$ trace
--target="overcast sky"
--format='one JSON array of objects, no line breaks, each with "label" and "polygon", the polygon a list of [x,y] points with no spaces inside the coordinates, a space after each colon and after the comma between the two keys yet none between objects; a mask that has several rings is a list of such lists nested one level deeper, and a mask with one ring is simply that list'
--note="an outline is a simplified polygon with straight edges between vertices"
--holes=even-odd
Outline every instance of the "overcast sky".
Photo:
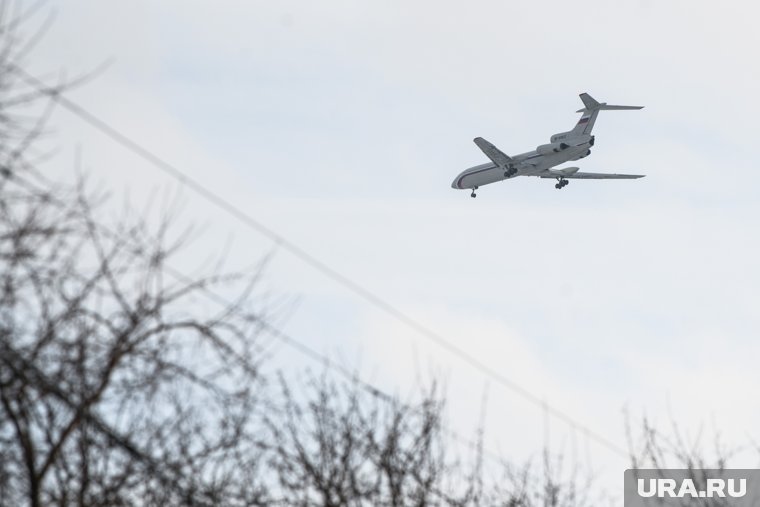
[{"label": "overcast sky", "polygon": [[[760,300],[756,139],[759,114],[757,4],[750,2],[660,1],[620,2],[279,1],[52,1],[57,21],[28,63],[39,75],[78,74],[114,58],[109,70],[70,97],[307,251],[606,438],[625,448],[624,408],[635,418],[646,414],[666,430],[672,417],[694,435],[701,426],[720,429],[727,442],[744,443],[760,423],[756,393]],[[228,245],[230,267],[249,266],[273,250],[265,282],[270,293],[299,301],[283,324],[289,333],[388,390],[406,396],[420,379],[444,379],[453,426],[468,434],[478,423],[485,399],[487,446],[519,460],[537,453],[547,437],[557,450],[573,441],[603,470],[602,482],[614,489],[621,483],[624,460],[572,430],[347,291],[186,190],[182,220],[201,223],[207,232],[185,257],[189,267]],[[481,188],[477,200],[449,186],[462,169],[486,161],[471,139],[482,135],[509,154],[525,152],[575,124],[584,90],[602,102],[647,106],[641,111],[600,113],[592,156],[578,162],[583,171],[646,173],[637,181],[575,181],[559,192],[550,180],[522,178]],[[53,117],[58,153],[45,167],[58,178],[71,178],[77,145],[93,180],[138,202],[155,189],[177,189],[176,183],[62,110]],[[296,371],[308,362],[281,346],[272,365]]]}]

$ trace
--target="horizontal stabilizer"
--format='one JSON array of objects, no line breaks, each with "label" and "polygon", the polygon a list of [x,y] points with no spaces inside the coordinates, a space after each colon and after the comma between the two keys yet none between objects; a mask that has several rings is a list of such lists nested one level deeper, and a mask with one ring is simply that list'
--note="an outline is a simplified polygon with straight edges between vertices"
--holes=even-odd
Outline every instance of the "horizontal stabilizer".
[{"label": "horizontal stabilizer", "polygon": [[587,93],[581,93],[580,97],[585,107],[577,111],[579,113],[584,113],[603,110],[638,110],[643,108],[644,106],[609,105],[606,103],[600,103],[594,99]]},{"label": "horizontal stabilizer", "polygon": [[542,174],[539,176],[542,178],[552,178],[563,177],[566,179],[636,179],[644,177],[646,175],[619,174],[600,173],[576,172],[572,174],[561,175],[556,173]]},{"label": "horizontal stabilizer", "polygon": [[608,105],[603,103],[598,106],[594,109],[579,109],[576,113],[584,113],[592,111],[609,110],[638,110],[643,109],[644,106],[636,106],[614,105]]},{"label": "horizontal stabilizer", "polygon": [[598,108],[601,110],[638,110],[643,109],[644,106],[635,106],[615,105],[611,105],[603,104]]},{"label": "horizontal stabilizer", "polygon": [[481,137],[476,137],[473,141],[493,163],[498,166],[505,167],[509,166],[513,161],[510,157],[502,152],[492,144]]}]

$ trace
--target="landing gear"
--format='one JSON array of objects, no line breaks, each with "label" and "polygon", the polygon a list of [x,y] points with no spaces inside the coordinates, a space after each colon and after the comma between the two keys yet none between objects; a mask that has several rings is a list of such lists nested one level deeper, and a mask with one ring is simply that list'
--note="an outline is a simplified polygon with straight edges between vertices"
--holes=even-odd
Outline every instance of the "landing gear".
[{"label": "landing gear", "polygon": [[516,174],[517,173],[517,169],[511,166],[504,172],[504,177],[507,178],[508,178]]},{"label": "landing gear", "polygon": [[478,189],[477,185],[476,187],[473,187],[472,191],[470,196],[473,198],[476,198],[476,193],[474,192]]},{"label": "landing gear", "polygon": [[569,181],[563,178],[557,178],[558,183],[556,185],[555,183],[555,188],[558,189],[560,189],[569,184]]}]

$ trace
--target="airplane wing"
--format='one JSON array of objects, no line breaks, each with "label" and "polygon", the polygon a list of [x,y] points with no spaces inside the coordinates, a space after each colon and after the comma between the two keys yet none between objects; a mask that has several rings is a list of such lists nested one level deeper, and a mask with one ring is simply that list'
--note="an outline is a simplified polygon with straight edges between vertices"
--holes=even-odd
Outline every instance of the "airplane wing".
[{"label": "airplane wing", "polygon": [[498,166],[502,167],[506,167],[513,163],[513,159],[502,152],[492,144],[481,137],[476,137],[473,141],[483,152],[488,158]]},{"label": "airplane wing", "polygon": [[540,178],[556,178],[561,177],[567,179],[636,179],[644,177],[646,175],[620,174],[600,173],[576,172],[575,173],[566,175],[558,174],[541,174]]}]

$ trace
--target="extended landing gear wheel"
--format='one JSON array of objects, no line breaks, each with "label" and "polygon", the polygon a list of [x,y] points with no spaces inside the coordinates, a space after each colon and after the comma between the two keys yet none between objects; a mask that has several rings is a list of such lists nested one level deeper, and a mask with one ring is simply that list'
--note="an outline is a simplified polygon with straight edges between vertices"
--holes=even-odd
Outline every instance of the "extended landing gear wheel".
[{"label": "extended landing gear wheel", "polygon": [[473,187],[472,191],[470,196],[473,198],[477,197],[475,192],[478,188],[479,187]]},{"label": "extended landing gear wheel", "polygon": [[569,184],[569,181],[564,179],[565,178],[559,178],[557,179],[558,183],[554,185],[556,189],[560,189]]},{"label": "extended landing gear wheel", "polygon": [[516,174],[517,173],[517,169],[513,167],[509,167],[504,173],[504,177],[507,178],[508,178]]}]

